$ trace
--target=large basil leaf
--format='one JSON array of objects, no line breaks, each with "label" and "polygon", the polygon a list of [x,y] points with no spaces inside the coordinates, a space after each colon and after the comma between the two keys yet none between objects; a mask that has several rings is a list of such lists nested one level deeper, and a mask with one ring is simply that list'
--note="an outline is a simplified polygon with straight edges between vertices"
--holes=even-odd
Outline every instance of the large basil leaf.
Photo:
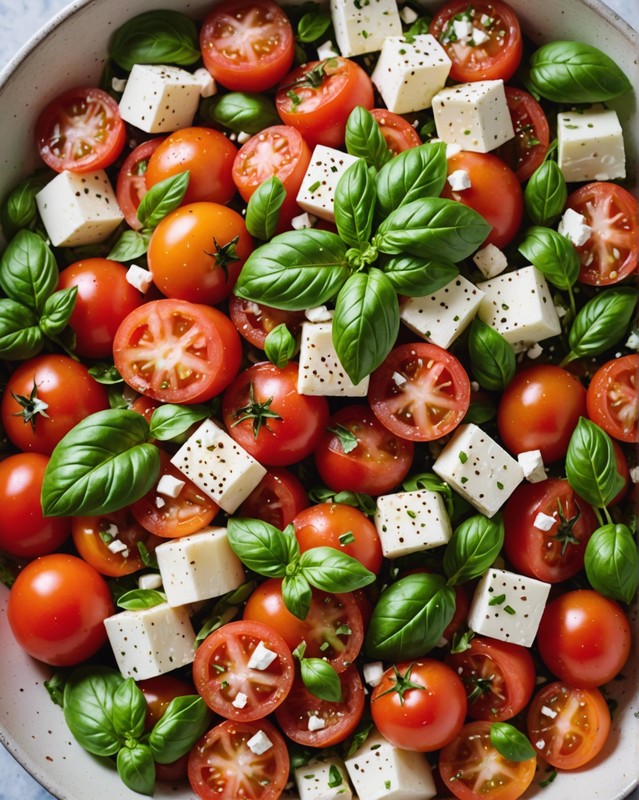
[{"label": "large basil leaf", "polygon": [[114,695],[124,681],[121,675],[113,669],[93,665],[89,667],[81,667],[73,672],[65,684],[63,705],[65,721],[74,737],[84,749],[95,755],[104,756],[114,755],[120,749],[121,743],[113,721]]},{"label": "large basil leaf", "polygon": [[149,745],[138,742],[131,742],[118,751],[116,762],[118,774],[125,785],[130,789],[141,794],[152,795],[155,788],[156,771],[153,756]]},{"label": "large basil leaf", "polygon": [[258,574],[270,577],[284,577],[292,555],[297,555],[299,551],[291,553],[290,546],[290,537],[268,523],[257,519],[239,518],[234,518],[228,520],[227,531],[229,544],[236,555],[247,567]]},{"label": "large basil leaf", "polygon": [[402,152],[386,164],[376,177],[376,185],[379,207],[383,216],[386,216],[399,207],[427,197],[438,197],[445,184],[447,173],[446,144],[439,142],[425,144]]},{"label": "large basil leaf", "polygon": [[144,731],[147,708],[146,698],[135,682],[133,678],[127,678],[117,688],[113,696],[113,725],[119,737],[123,740],[140,738]]},{"label": "large basil leaf", "polygon": [[201,56],[196,25],[190,18],[179,12],[168,10],[155,10],[141,14],[130,19],[115,32],[109,45],[109,55],[119,66],[128,71],[136,64],[170,64],[186,66],[197,62]]},{"label": "large basil leaf", "polygon": [[246,224],[248,232],[254,237],[264,240],[269,240],[275,234],[278,223],[280,210],[286,198],[286,191],[281,181],[274,175],[261,183],[250,197],[246,211]]},{"label": "large basil leaf", "polygon": [[570,353],[564,360],[564,364],[578,357],[598,355],[614,345],[624,337],[632,317],[637,300],[637,293],[633,287],[610,289],[599,293],[586,303],[578,313],[570,329],[569,338]]},{"label": "large basil leaf", "polygon": [[392,154],[388,147],[379,125],[371,113],[362,106],[357,106],[350,114],[347,121],[345,133],[345,145],[348,153],[363,159],[364,163],[379,169],[392,158]]},{"label": "large basil leaf", "polygon": [[572,287],[578,278],[580,267],[579,255],[570,240],[552,229],[540,226],[534,226],[527,230],[524,239],[518,247],[519,252],[547,278],[550,283],[562,290],[567,290]]},{"label": "large basil leaf", "polygon": [[576,493],[592,506],[602,508],[610,503],[623,488],[624,482],[616,467],[616,459],[611,438],[595,423],[581,416],[571,437],[567,451],[565,468],[568,481]]},{"label": "large basil leaf", "polygon": [[456,265],[443,259],[434,260],[408,255],[389,256],[380,266],[396,292],[411,297],[422,297],[432,294],[445,286],[457,277],[459,270]]},{"label": "large basil leaf", "polygon": [[9,298],[24,305],[31,310],[40,313],[44,307],[46,300],[55,290],[58,280],[58,271],[55,259],[51,250],[40,236],[28,230],[21,230],[8,244],[0,260],[0,286]]},{"label": "large basil leaf", "polygon": [[367,273],[362,272],[351,275],[338,294],[332,325],[333,342],[340,362],[354,384],[358,383],[380,365],[393,347],[399,328],[399,306],[395,290],[383,272],[374,268]]},{"label": "large basil leaf", "polygon": [[158,763],[167,764],[172,762],[186,754],[207,729],[210,718],[210,713],[202,698],[196,695],[184,695],[175,698],[170,702],[163,715],[153,728],[149,737],[149,742],[154,758]]},{"label": "large basil leaf", "polygon": [[532,222],[537,225],[547,226],[553,224],[561,215],[565,207],[567,196],[567,185],[560,168],[554,160],[546,159],[531,176],[524,190],[524,196],[526,211]]},{"label": "large basil leaf", "polygon": [[349,166],[341,176],[336,187],[334,200],[335,222],[341,239],[351,246],[363,249],[369,242],[371,235],[376,199],[374,184],[364,161],[360,159]]},{"label": "large basil leaf", "polygon": [[443,564],[450,585],[455,585],[477,578],[490,568],[499,554],[504,542],[504,526],[500,514],[490,519],[483,515],[479,514],[464,521],[454,530],[453,534],[446,547]]},{"label": "large basil leaf", "polygon": [[606,597],[630,603],[636,592],[639,581],[639,567],[636,543],[628,527],[622,524],[608,524],[596,530],[588,541],[585,552],[585,568],[588,581],[595,590]]},{"label": "large basil leaf", "polygon": [[474,377],[482,387],[491,391],[501,391],[513,379],[516,368],[516,358],[512,345],[497,331],[477,318],[473,318],[469,331],[468,346],[472,372]]},{"label": "large basil leaf", "polygon": [[255,134],[267,127],[282,124],[272,101],[263,95],[245,92],[231,92],[226,94],[219,94],[207,99],[201,104],[200,113],[205,118],[236,133],[244,133]]},{"label": "large basil leaf", "polygon": [[149,426],[142,415],[126,409],[109,409],[89,415],[63,437],[53,452],[45,473],[42,491],[42,505],[46,516],[88,515],[105,514],[125,507],[146,494],[156,482],[160,466],[159,452],[157,447],[149,443]]},{"label": "large basil leaf", "polygon": [[63,289],[53,293],[46,299],[39,323],[41,330],[48,336],[55,336],[61,333],[67,325],[76,303],[78,291],[78,286],[72,286],[67,289]]},{"label": "large basil leaf", "polygon": [[300,556],[300,570],[302,574],[311,585],[323,591],[335,593],[351,592],[364,587],[375,581],[375,575],[363,566],[358,560],[335,548],[326,546],[310,548]]},{"label": "large basil leaf", "polygon": [[144,228],[155,228],[161,220],[178,207],[182,201],[188,187],[191,172],[187,170],[169,177],[155,184],[143,197],[137,211],[138,220]]},{"label": "large basil leaf", "polygon": [[9,360],[21,360],[30,358],[38,354],[44,346],[44,339],[42,331],[38,326],[38,320],[34,313],[24,305],[8,298],[1,298],[0,303],[0,357]]},{"label": "large basil leaf", "polygon": [[292,231],[281,234],[254,251],[245,262],[235,288],[235,295],[274,307],[289,310],[303,310],[321,305],[336,295],[348,276],[345,259],[347,247],[336,234],[326,231],[311,229],[300,231]]}]

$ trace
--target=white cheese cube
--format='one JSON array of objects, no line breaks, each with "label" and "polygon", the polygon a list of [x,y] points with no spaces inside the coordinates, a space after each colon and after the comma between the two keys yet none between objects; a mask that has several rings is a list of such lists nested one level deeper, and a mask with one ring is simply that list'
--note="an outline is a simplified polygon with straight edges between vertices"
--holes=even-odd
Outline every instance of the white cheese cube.
[{"label": "white cheese cube", "polygon": [[566,181],[606,181],[626,177],[625,155],[622,129],[616,112],[598,105],[583,110],[560,112],[557,117],[558,163]]},{"label": "white cheese cube", "polygon": [[552,529],[555,524],[557,520],[554,516],[548,515],[541,511],[537,513],[532,525],[539,530],[546,532]]},{"label": "white cheese cube", "polygon": [[132,69],[119,105],[120,115],[127,122],[148,133],[167,133],[191,126],[201,97],[202,83],[197,77],[183,69],[174,66],[147,64],[135,64]]},{"label": "white cheese cube", "polygon": [[350,57],[381,50],[386,36],[400,36],[402,32],[401,20],[395,0],[363,0],[359,2],[355,0],[331,0],[330,5],[331,15],[337,43],[342,55],[346,57]]},{"label": "white cheese cube", "polygon": [[247,704],[248,700],[248,696],[242,692],[238,692],[232,702],[232,705],[236,708],[240,709],[244,708]]},{"label": "white cheese cube", "polygon": [[547,478],[541,451],[537,450],[525,451],[518,454],[517,459],[523,471],[525,479],[531,483],[541,482]]},{"label": "white cheese cube", "polygon": [[124,551],[128,551],[128,547],[124,541],[118,539],[114,539],[107,544],[107,548],[111,553],[116,554]]},{"label": "white cheese cube", "polygon": [[382,661],[377,661],[373,662],[364,663],[362,670],[365,683],[372,687],[377,686],[382,678],[385,670]]},{"label": "white cheese cube", "polygon": [[407,25],[411,25],[418,19],[418,15],[416,11],[409,6],[403,6],[399,12],[401,20]]},{"label": "white cheese cube", "polygon": [[298,204],[304,211],[334,223],[334,199],[336,186],[346,169],[359,159],[357,157],[323,145],[317,145],[314,149],[307,171],[302,181],[296,200]]},{"label": "white cheese cube", "polygon": [[469,174],[466,170],[459,169],[452,172],[447,178],[448,183],[453,191],[462,191],[471,187],[471,182]]},{"label": "white cheese cube", "polygon": [[119,669],[124,677],[133,677],[136,681],[151,678],[171,671],[179,667],[192,663],[195,652],[195,634],[187,610],[183,607],[173,608],[164,603],[146,609],[131,611],[123,611],[105,619],[104,624]]},{"label": "white cheese cube", "polygon": [[438,137],[445,141],[460,144],[465,151],[481,152],[489,152],[515,136],[514,130],[507,104],[503,80],[489,80],[455,85],[441,90],[432,98],[432,105]]},{"label": "white cheese cube", "polygon": [[431,295],[420,297],[411,297],[402,302],[400,309],[400,319],[412,332],[446,349],[463,331],[470,323],[476,314],[484,296],[483,291],[459,274],[454,280]]},{"label": "white cheese cube", "polygon": [[508,266],[506,255],[498,248],[493,244],[489,244],[476,252],[472,257],[475,264],[486,278],[492,278],[502,273]]},{"label": "white cheese cube", "polygon": [[567,238],[577,247],[584,245],[589,240],[592,233],[592,228],[586,224],[585,217],[569,207],[564,213],[558,225],[558,232]]},{"label": "white cheese cube", "polygon": [[217,93],[217,87],[214,79],[207,69],[202,67],[195,70],[193,76],[200,84],[200,94],[202,98],[207,98],[213,96]]},{"label": "white cheese cube", "polygon": [[430,800],[436,796],[437,792],[428,761],[423,753],[399,749],[386,740],[378,733],[373,733],[352,757],[346,759],[345,765],[358,797],[368,800]]},{"label": "white cheese cube", "polygon": [[446,544],[452,535],[451,525],[441,494],[426,489],[385,495],[377,498],[377,507],[374,520],[380,539],[384,556],[391,559],[415,552],[427,550]]},{"label": "white cheese cube", "polygon": [[358,385],[353,384],[340,363],[332,339],[332,321],[315,323],[303,322],[301,330],[298,382],[297,390],[300,394],[329,396],[362,397],[367,395],[370,376],[366,376]]},{"label": "white cheese cube", "polygon": [[263,641],[259,641],[249,659],[248,666],[249,668],[261,671],[265,671],[277,657],[277,654],[265,646]]},{"label": "white cheese cube", "polygon": [[170,460],[170,461],[226,512],[233,513],[266,475],[266,469],[238,444],[221,428],[211,420],[205,420]]},{"label": "white cheese cube", "polygon": [[157,547],[155,551],[168,603],[172,606],[180,606],[220,596],[240,586],[245,580],[244,568],[228,543],[226,529],[219,527],[206,527],[198,533],[164,542]]},{"label": "white cheese cube", "polygon": [[138,578],[138,588],[145,590],[161,589],[162,585],[162,579],[160,573],[150,573],[142,575]]},{"label": "white cheese cube", "polygon": [[479,306],[478,317],[486,324],[498,331],[513,347],[516,352],[523,352],[533,344],[561,333],[561,325],[545,276],[533,266],[527,266],[478,284],[478,288],[484,292],[484,296]]},{"label": "white cheese cube", "polygon": [[156,487],[156,492],[163,495],[174,499],[178,497],[180,493],[186,484],[186,482],[175,477],[169,474],[165,474],[161,476]]},{"label": "white cheese cube", "polygon": [[152,276],[149,270],[143,268],[133,263],[128,269],[125,276],[128,283],[138,290],[143,294],[147,292],[152,284],[153,280]]},{"label": "white cheese cube", "polygon": [[328,40],[320,44],[317,48],[317,56],[320,61],[339,56],[341,54],[336,51],[333,45],[333,41]]},{"label": "white cheese cube", "polygon": [[254,736],[249,739],[246,743],[250,750],[256,755],[260,755],[266,752],[273,746],[271,741],[261,728]]},{"label": "white cheese cube", "polygon": [[452,63],[445,51],[436,39],[431,34],[418,34],[410,42],[401,36],[388,35],[384,42],[378,61],[371,75],[371,80],[381,94],[385,104],[390,111],[401,114],[430,108],[433,98],[445,85]]},{"label": "white cheese cube", "polygon": [[495,514],[524,478],[523,470],[517,461],[511,457],[509,453],[479,427],[473,424],[459,426],[434,463],[433,471],[488,518]]},{"label": "white cheese cube", "polygon": [[304,212],[304,213],[294,217],[291,220],[291,227],[295,230],[300,230],[312,228],[317,220],[314,216]]},{"label": "white cheese cube", "polygon": [[120,225],[124,218],[123,214],[118,205],[115,193],[105,171],[99,170],[81,174],[64,171],[58,174],[37,193],[36,200],[37,206],[49,239],[54,246],[78,246],[94,244],[103,241]]},{"label": "white cheese cube", "polygon": [[304,766],[296,767],[294,771],[295,780],[300,800],[352,800],[353,796],[343,761],[336,756],[332,756],[323,760],[314,759]]},{"label": "white cheese cube", "polygon": [[504,570],[492,568],[486,572],[477,585],[468,613],[468,626],[478,634],[530,648],[535,638],[550,590],[550,584],[525,576]]}]

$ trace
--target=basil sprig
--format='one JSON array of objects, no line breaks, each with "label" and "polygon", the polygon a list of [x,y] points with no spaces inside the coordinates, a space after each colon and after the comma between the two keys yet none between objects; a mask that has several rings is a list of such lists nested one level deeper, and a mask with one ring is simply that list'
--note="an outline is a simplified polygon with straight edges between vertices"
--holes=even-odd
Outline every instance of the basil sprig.
[{"label": "basil sprig", "polygon": [[185,66],[193,64],[199,60],[201,55],[198,43],[198,33],[195,23],[184,14],[170,10],[154,10],[133,17],[115,31],[109,46],[109,55],[119,66],[128,71],[136,64],[171,64]]},{"label": "basil sprig", "polygon": [[256,238],[268,240],[275,234],[279,218],[279,212],[286,198],[286,192],[282,182],[274,175],[261,183],[249,199],[246,212],[246,226],[249,233]]},{"label": "basil sprig", "polygon": [[376,501],[368,494],[345,491],[337,492],[324,486],[316,486],[309,491],[309,498],[312,503],[338,503],[348,505],[358,509],[368,516],[373,516],[377,509]]},{"label": "basil sprig", "polygon": [[476,317],[472,321],[469,331],[468,346],[472,372],[474,377],[482,387],[491,391],[502,391],[514,376],[516,368],[516,358],[512,345],[499,332]]},{"label": "basil sprig", "polygon": [[400,206],[428,197],[439,197],[446,181],[447,171],[446,144],[440,142],[429,143],[404,151],[391,160],[381,169],[376,177],[376,187],[380,211],[385,217]]},{"label": "basil sprig", "polygon": [[598,355],[612,347],[624,337],[632,318],[637,301],[636,291],[628,286],[606,290],[594,296],[578,312],[570,329],[569,336],[570,351],[561,363],[561,367],[577,358]]},{"label": "basil sprig", "polygon": [[546,226],[550,225],[557,221],[564,210],[567,198],[567,185],[562,172],[556,161],[547,158],[531,176],[524,190],[524,198],[526,211],[532,222],[537,225]]},{"label": "basil sprig", "polygon": [[253,592],[257,585],[255,581],[247,581],[236,588],[226,593],[217,600],[206,618],[197,634],[195,642],[197,647],[212,632],[220,627],[224,624],[234,619],[241,607]]},{"label": "basil sprig", "polygon": [[570,439],[566,456],[566,476],[573,490],[588,503],[596,508],[605,509],[623,488],[624,480],[617,470],[615,455],[611,437],[591,420],[581,416]]},{"label": "basil sprig", "polygon": [[259,94],[244,92],[230,92],[225,94],[219,94],[205,100],[200,107],[200,114],[206,119],[235,133],[242,133],[257,134],[265,128],[282,123],[272,101]]},{"label": "basil sprig", "polygon": [[273,364],[279,368],[285,367],[293,356],[297,346],[296,340],[284,322],[271,329],[267,335],[264,342],[264,351],[266,356]]},{"label": "basil sprig", "polygon": [[627,525],[610,523],[599,528],[591,536],[586,547],[584,560],[586,573],[589,582],[595,590],[606,597],[630,603],[636,592],[639,582],[639,567],[636,543]]},{"label": "basil sprig", "polygon": [[490,741],[493,746],[506,760],[514,762],[520,762],[530,760],[536,757],[536,751],[526,736],[511,724],[500,722],[495,722],[491,724],[490,733]]},{"label": "basil sprig", "polygon": [[446,547],[443,564],[450,585],[456,585],[479,577],[491,567],[498,555],[503,545],[504,539],[504,526],[500,514],[490,519],[483,515],[477,514],[462,522],[454,531]]},{"label": "basil sprig", "polygon": [[392,158],[392,154],[389,149],[380,127],[370,111],[361,106],[357,106],[349,116],[345,131],[345,144],[347,153],[360,157],[364,165],[369,165],[378,170]]}]

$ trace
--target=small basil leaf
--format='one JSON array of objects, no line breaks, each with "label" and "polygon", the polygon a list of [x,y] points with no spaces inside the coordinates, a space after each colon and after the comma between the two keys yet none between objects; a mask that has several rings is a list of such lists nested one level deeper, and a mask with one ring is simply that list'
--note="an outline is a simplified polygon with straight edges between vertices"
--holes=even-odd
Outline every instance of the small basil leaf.
[{"label": "small basil leaf", "polygon": [[570,329],[569,336],[570,353],[564,362],[580,357],[598,355],[614,345],[623,338],[631,320],[637,300],[637,293],[633,287],[606,290],[596,295],[580,309]]},{"label": "small basil leaf", "polygon": [[50,336],[55,336],[62,332],[67,325],[76,303],[78,288],[77,286],[73,286],[66,289],[60,290],[52,294],[46,299],[39,323],[39,326],[45,335]]},{"label": "small basil leaf", "polygon": [[422,16],[415,21],[404,33],[404,37],[407,42],[413,42],[416,35],[429,34],[430,28],[431,18],[424,16]]},{"label": "small basil leaf", "polygon": [[206,100],[201,104],[200,113],[204,118],[209,120],[236,133],[256,134],[268,127],[282,124],[272,101],[262,95],[245,92],[230,92],[226,94],[220,94]]},{"label": "small basil leaf", "polygon": [[36,195],[45,184],[48,178],[41,174],[36,174],[23,181],[12,190],[3,202],[0,214],[3,229],[7,240],[22,228],[31,228],[38,216],[38,212],[36,200]]},{"label": "small basil leaf", "polygon": [[125,785],[130,789],[141,794],[152,795],[155,788],[156,770],[150,746],[138,742],[131,747],[127,745],[118,751],[116,762],[118,774]]},{"label": "small basil leaf", "polygon": [[344,453],[347,454],[353,451],[358,446],[359,442],[357,436],[352,433],[350,429],[343,425],[338,424],[332,427],[327,427],[326,430],[335,434],[338,438],[341,447]]},{"label": "small basil leaf", "polygon": [[468,410],[462,421],[462,424],[474,424],[480,426],[495,419],[497,412],[494,402],[487,398],[480,400],[474,401],[470,403]]},{"label": "small basil leaf", "polygon": [[368,243],[371,235],[376,197],[373,181],[363,160],[359,159],[348,167],[341,176],[336,186],[334,202],[335,216],[335,222],[341,239],[351,246],[364,249]]},{"label": "small basil leaf", "polygon": [[403,489],[408,492],[425,490],[442,494],[448,515],[452,517],[453,513],[453,493],[451,488],[448,484],[433,473],[420,473],[411,476],[404,481],[402,485]]},{"label": "small basil leaf", "polygon": [[313,503],[318,503],[329,502],[345,504],[357,508],[365,514],[369,516],[373,516],[377,509],[376,501],[370,496],[366,494],[347,491],[337,492],[324,487],[315,487],[309,491],[309,497]]},{"label": "small basil leaf", "polygon": [[326,33],[331,24],[331,19],[330,15],[320,12],[312,11],[303,15],[298,23],[297,30],[297,36],[300,41],[306,43],[310,43],[316,41]]},{"label": "small basil leaf", "polygon": [[561,215],[565,207],[567,196],[567,185],[560,168],[555,160],[547,159],[537,169],[530,178],[525,188],[524,196],[526,211],[532,222],[537,225],[547,226],[553,224]]},{"label": "small basil leaf", "polygon": [[455,264],[442,259],[432,260],[409,255],[398,255],[387,258],[381,268],[395,290],[400,294],[411,297],[423,297],[434,293],[448,284],[458,276],[459,270]]},{"label": "small basil leaf", "polygon": [[306,578],[301,574],[296,574],[285,577],[282,583],[282,596],[286,607],[293,615],[302,620],[306,619],[309,612],[312,596],[312,590]]},{"label": "small basil leaf", "polygon": [[146,254],[152,233],[148,231],[142,231],[126,230],[121,235],[107,256],[108,259],[117,261],[121,263],[132,261]]},{"label": "small basil leaf", "polygon": [[30,358],[38,354],[44,346],[44,339],[43,334],[38,325],[36,316],[30,309],[18,302],[4,297],[0,302],[0,357],[9,360],[22,360]]},{"label": "small basil leaf", "polygon": [[257,585],[256,581],[247,581],[235,589],[227,593],[217,600],[197,634],[195,642],[196,646],[199,646],[209,634],[220,627],[224,624],[234,619],[243,604],[253,592]]},{"label": "small basil leaf", "polygon": [[588,541],[585,552],[585,568],[588,581],[595,590],[606,597],[630,603],[636,592],[639,581],[639,567],[636,543],[628,527],[622,524],[608,524],[596,530]]},{"label": "small basil leaf", "polygon": [[450,585],[456,585],[479,577],[492,565],[499,554],[504,542],[504,526],[500,514],[490,519],[483,515],[478,514],[462,522],[454,531],[446,547],[444,555],[443,566]]},{"label": "small basil leaf", "polygon": [[178,12],[169,10],[154,10],[133,17],[115,31],[109,46],[109,55],[123,70],[130,71],[135,64],[173,64],[183,66],[194,64],[201,56],[198,41],[198,33],[195,23],[187,16]]},{"label": "small basil leaf", "polygon": [[558,288],[564,290],[571,288],[575,283],[579,275],[580,265],[579,256],[571,241],[554,230],[540,226],[536,226],[528,229],[523,240],[518,247],[519,252],[547,278],[549,282]]},{"label": "small basil leaf", "polygon": [[43,682],[43,686],[47,691],[53,703],[63,708],[64,704],[63,693],[68,677],[66,671],[61,671],[53,674],[51,678]]},{"label": "small basil leaf", "polygon": [[368,273],[360,272],[350,276],[338,294],[332,325],[333,342],[340,362],[355,386],[359,383],[382,363],[394,345],[399,329],[399,306],[396,293],[385,274],[373,267]]},{"label": "small basil leaf", "polygon": [[149,743],[155,761],[162,764],[167,764],[177,760],[187,753],[207,729],[210,719],[210,713],[202,698],[196,695],[184,695],[175,698],[170,702],[164,713],[152,729],[149,738]]},{"label": "small basil leaf", "polygon": [[89,368],[89,373],[95,381],[104,385],[113,385],[123,383],[123,379],[113,364],[104,363],[102,364],[96,364]]},{"label": "small basil leaf", "polygon": [[360,722],[345,751],[346,758],[349,758],[354,755],[367,740],[373,728],[373,722]]},{"label": "small basil leaf", "polygon": [[516,358],[512,345],[497,331],[484,323],[476,317],[472,322],[469,330],[468,347],[473,376],[483,388],[492,391],[502,391],[514,376],[516,368]]},{"label": "small basil leaf", "polygon": [[109,668],[91,665],[91,667],[81,667],[71,674],[65,686],[63,704],[65,721],[74,737],[84,749],[95,755],[104,756],[114,755],[120,748],[121,744],[113,722],[114,693],[124,681],[119,672]]},{"label": "small basil leaf", "polygon": [[[447,173],[446,144],[439,142],[437,143],[427,143],[404,151],[388,162],[380,171],[376,177],[376,185],[379,207],[383,216],[387,216],[394,210],[402,206],[427,197],[438,197],[445,184]],[[440,251],[436,257],[442,256]]]},{"label": "small basil leaf", "polygon": [[170,440],[186,432],[194,424],[210,417],[210,411],[206,406],[200,405],[180,406],[172,404],[160,405],[153,413],[150,422],[150,436],[161,441]]},{"label": "small basil leaf", "polygon": [[9,298],[24,305],[36,313],[41,313],[46,300],[55,290],[58,280],[58,270],[54,255],[40,235],[27,230],[20,230],[8,244],[0,260],[0,286]]},{"label": "small basil leaf", "polygon": [[609,505],[623,487],[624,481],[616,467],[616,459],[611,439],[606,432],[593,422],[581,416],[570,439],[566,456],[565,470],[567,479],[574,491],[588,503],[599,508]]},{"label": "small basil leaf", "polygon": [[267,335],[264,342],[264,349],[266,357],[276,366],[279,368],[285,367],[293,356],[297,346],[296,340],[287,327],[285,323],[281,323],[272,329]]},{"label": "small basil leaf", "polygon": [[249,569],[261,575],[269,577],[284,577],[290,560],[289,544],[288,537],[272,525],[261,520],[244,518],[236,518],[228,520],[227,531],[229,544],[236,555]]},{"label": "small basil leaf", "polygon": [[507,723],[495,722],[491,724],[490,733],[490,741],[494,748],[506,759],[513,762],[520,762],[530,760],[536,757],[536,752],[527,737],[513,726]]},{"label": "small basil leaf", "polygon": [[368,585],[375,581],[375,575],[364,567],[358,560],[334,548],[326,546],[321,546],[305,551],[300,558],[300,570],[306,580],[314,587],[326,592],[337,593],[351,592]]},{"label": "small basil leaf", "polygon": [[286,192],[282,183],[277,177],[273,175],[259,185],[248,201],[246,213],[246,224],[248,232],[254,237],[264,240],[268,240],[272,238],[276,231],[279,218],[279,212],[286,198]]},{"label": "small basil leaf", "polygon": [[179,206],[183,199],[189,184],[190,172],[186,170],[163,180],[154,185],[143,197],[137,211],[138,220],[144,228],[155,228],[164,217]]},{"label": "small basil leaf", "polygon": [[314,695],[325,701],[337,703],[341,702],[342,698],[342,691],[341,682],[339,676],[332,665],[320,658],[303,658],[300,663],[301,677],[306,688]]},{"label": "small basil leaf", "polygon": [[356,106],[350,114],[347,121],[345,133],[345,144],[347,152],[352,155],[362,158],[364,163],[379,169],[392,158],[392,154],[381,131],[380,127],[370,111],[361,106]]},{"label": "small basil leaf", "polygon": [[139,739],[144,731],[147,708],[145,696],[138,687],[133,678],[127,678],[116,690],[113,696],[113,725],[119,737],[124,740],[129,739]]},{"label": "small basil leaf", "polygon": [[166,602],[166,595],[159,591],[152,589],[134,589],[124,593],[117,599],[117,607],[127,610],[139,610],[154,607]]}]

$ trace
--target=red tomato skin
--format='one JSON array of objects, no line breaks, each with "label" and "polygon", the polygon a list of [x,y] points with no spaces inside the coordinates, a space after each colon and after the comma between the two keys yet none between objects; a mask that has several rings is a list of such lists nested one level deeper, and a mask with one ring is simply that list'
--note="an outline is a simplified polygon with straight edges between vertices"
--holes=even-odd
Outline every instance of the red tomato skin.
[{"label": "red tomato skin", "polygon": [[[76,516],[72,518],[71,528],[74,545],[80,557],[101,574],[110,577],[119,577],[131,574],[144,568],[144,564],[138,551],[138,542],[144,544],[151,553],[160,542],[138,524],[126,508],[103,517],[97,516]],[[128,551],[111,552],[100,534],[113,523],[118,530],[118,536],[127,546]]]},{"label": "red tomato skin", "polygon": [[611,436],[621,441],[631,443],[639,442],[639,395],[638,391],[639,363],[639,354],[630,354],[607,362],[598,368],[591,379],[587,392],[586,401],[588,416]]},{"label": "red tomato skin", "polygon": [[[523,184],[543,162],[549,147],[550,137],[550,127],[542,107],[532,96],[522,89],[505,85],[506,99],[516,137],[493,151],[495,156],[502,158],[515,173],[518,180]],[[531,140],[537,143],[530,144]]]},{"label": "red tomato skin", "polygon": [[279,324],[285,324],[293,336],[297,336],[305,319],[305,312],[295,312],[273,308],[266,305],[245,300],[233,294],[229,299],[229,314],[240,335],[248,342],[259,349],[264,351],[264,343],[269,332]]},{"label": "red tomato skin", "polygon": [[272,467],[258,485],[242,504],[237,512],[237,516],[259,519],[269,523],[280,530],[284,530],[295,518],[301,511],[309,506],[309,498],[300,480],[292,473],[286,469]]},{"label": "red tomato skin", "polygon": [[136,231],[142,230],[142,225],[137,216],[137,211],[140,203],[147,191],[146,171],[150,157],[163,141],[163,136],[144,142],[133,149],[122,164],[116,182],[116,195],[118,203],[128,225]]},{"label": "red tomato skin", "polygon": [[75,556],[63,554],[49,554],[30,562],[18,576],[10,592],[7,610],[8,620],[17,643],[31,656],[52,666],[72,666],[90,657],[105,643],[107,636],[103,621],[115,612],[108,585],[94,568]]},{"label": "red tomato skin", "polygon": [[619,604],[591,590],[576,590],[560,595],[547,605],[538,630],[537,641],[540,655],[549,670],[561,680],[580,688],[592,688],[600,686],[611,680],[621,671],[629,656],[631,643],[631,629],[627,618]]},{"label": "red tomato skin", "polygon": [[414,126],[403,117],[388,110],[383,108],[373,108],[370,112],[378,124],[386,141],[387,146],[394,156],[408,149],[421,145],[422,141]]}]

